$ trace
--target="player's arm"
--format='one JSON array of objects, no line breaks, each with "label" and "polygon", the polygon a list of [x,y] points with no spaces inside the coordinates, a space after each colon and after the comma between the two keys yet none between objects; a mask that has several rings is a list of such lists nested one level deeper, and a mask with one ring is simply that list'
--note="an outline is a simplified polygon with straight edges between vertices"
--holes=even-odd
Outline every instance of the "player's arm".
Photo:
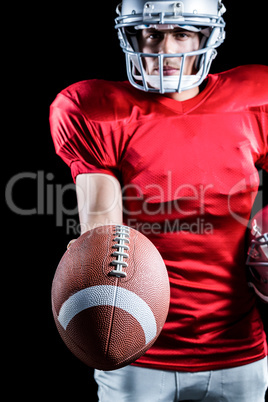
[{"label": "player's arm", "polygon": [[82,234],[91,229],[98,226],[112,224],[123,224],[122,203],[122,195],[120,183],[115,177],[108,175],[95,173],[93,174],[82,174],[77,176],[76,181],[76,187],[79,216],[81,228],[81,234]]}]

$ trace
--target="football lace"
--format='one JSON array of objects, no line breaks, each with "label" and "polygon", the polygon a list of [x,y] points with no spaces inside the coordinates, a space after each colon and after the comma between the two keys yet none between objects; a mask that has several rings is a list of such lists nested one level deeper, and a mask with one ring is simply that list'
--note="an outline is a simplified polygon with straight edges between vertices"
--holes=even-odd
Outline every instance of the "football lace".
[{"label": "football lace", "polygon": [[119,278],[125,278],[128,274],[122,269],[128,266],[127,262],[123,259],[128,259],[130,255],[126,252],[130,249],[128,245],[130,242],[129,238],[130,234],[130,231],[128,227],[121,225],[117,225],[115,228],[115,238],[112,240],[116,242],[111,248],[116,249],[111,255],[117,258],[110,263],[110,264],[116,268],[109,273],[110,276],[115,276]]}]

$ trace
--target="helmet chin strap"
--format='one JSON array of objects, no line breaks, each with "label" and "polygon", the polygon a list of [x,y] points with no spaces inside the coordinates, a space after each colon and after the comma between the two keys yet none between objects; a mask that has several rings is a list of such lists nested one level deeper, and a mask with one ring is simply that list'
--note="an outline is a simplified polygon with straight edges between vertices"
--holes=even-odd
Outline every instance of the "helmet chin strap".
[{"label": "helmet chin strap", "polygon": [[190,75],[183,75],[181,71],[179,75],[174,75],[168,76],[164,75],[162,70],[162,89],[161,86],[161,80],[160,75],[151,75],[147,74],[142,64],[138,62],[137,56],[131,56],[132,64],[132,74],[133,78],[137,81],[144,82],[144,80],[149,88],[153,88],[159,90],[163,92],[169,91],[181,92],[193,86],[201,79],[202,75],[202,67],[196,74]]},{"label": "helmet chin strap", "polygon": [[[198,74],[192,75],[182,75],[182,77],[173,75],[174,76],[164,76],[163,79],[163,87],[168,90],[172,90],[176,91],[180,85],[180,92],[184,90],[184,88],[188,88],[188,87],[193,85],[200,80],[201,76],[200,72],[196,73]],[[153,88],[156,89],[160,90],[161,88],[161,83],[160,76],[158,75],[151,75],[147,74],[144,70],[144,77],[148,85]],[[142,76],[138,75],[133,72],[133,77],[138,81],[143,81]]]}]

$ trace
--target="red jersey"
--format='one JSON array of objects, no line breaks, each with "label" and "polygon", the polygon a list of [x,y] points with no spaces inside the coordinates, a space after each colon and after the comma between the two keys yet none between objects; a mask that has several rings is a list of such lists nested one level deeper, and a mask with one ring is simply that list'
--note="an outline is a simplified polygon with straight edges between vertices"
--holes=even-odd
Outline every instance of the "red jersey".
[{"label": "red jersey", "polygon": [[157,246],[166,264],[171,284],[171,300],[169,314],[161,335],[153,346],[135,364],[146,367],[184,371],[196,371],[226,368],[250,363],[266,356],[266,342],[262,324],[255,302],[255,297],[247,284],[245,262],[245,231],[259,183],[258,167],[268,170],[267,142],[268,67],[263,66],[245,66],[222,73],[208,76],[205,89],[197,96],[189,100],[179,102],[158,94],[146,93],[133,88],[128,82],[109,82],[98,80],[84,81],[70,86],[58,95],[51,108],[51,128],[56,151],[71,168],[73,178],[82,173],[103,173],[114,176],[120,181],[122,187],[124,210],[124,223],[144,233]]}]

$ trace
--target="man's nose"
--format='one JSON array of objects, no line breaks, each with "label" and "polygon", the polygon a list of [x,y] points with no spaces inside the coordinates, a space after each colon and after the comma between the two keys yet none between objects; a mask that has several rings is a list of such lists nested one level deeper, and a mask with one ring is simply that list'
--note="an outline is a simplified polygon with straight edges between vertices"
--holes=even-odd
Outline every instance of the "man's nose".
[{"label": "man's nose", "polygon": [[165,53],[167,54],[178,53],[176,50],[176,41],[172,34],[165,34],[163,39],[160,45],[159,49],[159,53]]}]

